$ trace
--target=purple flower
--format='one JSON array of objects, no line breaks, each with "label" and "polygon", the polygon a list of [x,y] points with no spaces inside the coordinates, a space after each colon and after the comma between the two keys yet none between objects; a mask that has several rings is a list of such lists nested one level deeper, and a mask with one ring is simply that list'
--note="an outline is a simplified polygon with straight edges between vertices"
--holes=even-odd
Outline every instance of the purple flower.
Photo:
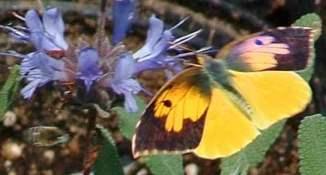
[{"label": "purple flower", "polygon": [[78,57],[78,67],[77,78],[83,80],[87,92],[89,91],[93,83],[97,80],[102,76],[102,71],[100,70],[99,59],[98,51],[97,50],[93,48],[88,47],[81,50]]},{"label": "purple flower", "polygon": [[125,38],[127,30],[129,29],[131,21],[134,19],[135,14],[136,0],[114,0],[113,3],[112,9],[113,25],[113,29],[112,42],[114,45],[120,42]]},{"label": "purple flower", "polygon": [[124,100],[124,106],[127,112],[136,112],[138,109],[134,95],[138,93],[142,90],[142,88],[138,82],[134,79],[133,80],[132,76],[134,72],[136,62],[135,61],[129,53],[125,53],[121,55],[120,56],[116,62],[114,72],[113,78],[109,80],[106,81],[106,85],[105,86],[111,87],[116,94],[123,95],[125,99]]},{"label": "purple flower", "polygon": [[62,16],[59,10],[55,8],[53,8],[45,11],[42,17],[42,22],[39,16],[35,10],[30,10],[26,13],[25,17],[25,21],[28,28],[30,32],[30,39],[31,41],[35,46],[38,50],[43,50],[47,51],[56,50],[65,50],[69,47],[68,46],[64,39],[64,24],[62,18]]},{"label": "purple flower", "polygon": [[[175,72],[180,72],[183,68],[181,62],[183,60],[177,59],[183,57],[185,53],[179,55],[180,54],[173,55],[168,53],[170,52],[168,51],[180,49],[179,46],[197,36],[200,32],[200,30],[194,32],[179,38],[176,38],[171,32],[186,20],[183,20],[173,27],[167,30],[164,30],[164,23],[153,15],[149,20],[149,29],[147,33],[147,37],[145,43],[143,47],[133,54],[133,56],[137,63],[135,70],[135,75],[145,70],[154,69],[162,69],[167,68]],[[188,56],[189,55],[198,53],[198,50],[193,52],[186,53]]]},{"label": "purple flower", "polygon": [[[184,50],[180,45],[187,42],[199,34],[200,30],[178,38],[173,35],[173,30],[181,25],[186,20],[183,20],[173,27],[165,31],[163,22],[154,16],[149,19],[149,28],[144,46],[133,54],[125,50],[125,46],[121,42],[125,37],[131,21],[134,17],[135,5],[136,0],[114,0],[113,5],[113,20],[114,26],[112,40],[114,46],[111,46],[107,39],[100,38],[101,44],[95,44],[96,48],[84,42],[77,44],[77,47],[69,46],[64,39],[64,25],[61,13],[58,9],[54,8],[46,10],[41,16],[34,10],[29,10],[24,17],[16,16],[25,22],[26,27],[18,26],[0,26],[8,31],[16,40],[24,42],[29,42],[33,44],[36,50],[25,55],[10,51],[1,54],[15,56],[22,59],[21,68],[21,76],[26,79],[28,84],[21,90],[21,94],[26,98],[31,98],[36,89],[52,81],[69,82],[77,80],[81,80],[85,87],[87,93],[95,83],[99,88],[112,89],[113,93],[124,97],[124,106],[127,112],[136,112],[138,108],[135,98],[136,94],[144,90],[139,83],[134,77],[144,70],[155,69],[166,69],[175,72],[181,71],[183,67],[181,58],[203,52],[207,50],[203,49],[195,51]],[[174,55],[172,51],[176,51]]]},{"label": "purple flower", "polygon": [[24,98],[31,98],[36,88],[40,87],[51,81],[66,81],[68,80],[68,76],[66,73],[64,63],[62,60],[57,60],[50,57],[46,54],[42,52],[34,52],[27,54],[23,59],[21,65],[21,76],[27,80],[28,84],[21,90],[21,94],[22,94]]},{"label": "purple flower", "polygon": [[55,51],[62,51],[67,50],[68,46],[64,39],[64,25],[61,12],[56,8],[52,8],[45,11],[41,19],[38,13],[34,10],[30,10],[26,13],[24,18],[20,16],[20,19],[24,20],[27,27],[18,26],[14,27],[6,26],[0,26],[9,31],[10,35],[19,41],[30,42],[34,45],[37,50],[42,51],[48,52]]},{"label": "purple flower", "polygon": [[9,34],[18,41],[29,42],[33,44],[37,51],[25,55],[10,51],[0,54],[14,56],[22,59],[21,68],[21,75],[29,83],[20,91],[24,98],[31,98],[36,88],[40,87],[51,81],[69,81],[71,78],[71,71],[66,68],[67,58],[57,59],[50,57],[53,55],[62,57],[68,48],[68,46],[64,39],[64,25],[60,11],[55,8],[45,10],[41,19],[39,15],[35,10],[28,10],[24,17],[16,15],[17,17],[25,22],[26,27],[18,26],[13,27],[9,26],[0,26],[1,27],[9,31]]}]

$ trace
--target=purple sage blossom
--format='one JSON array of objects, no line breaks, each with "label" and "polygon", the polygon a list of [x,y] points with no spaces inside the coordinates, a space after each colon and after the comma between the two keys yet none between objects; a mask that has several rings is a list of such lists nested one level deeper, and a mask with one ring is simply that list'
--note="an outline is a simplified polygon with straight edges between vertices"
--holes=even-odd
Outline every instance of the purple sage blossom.
[{"label": "purple sage blossom", "polygon": [[112,88],[112,89],[116,94],[123,95],[125,99],[124,100],[124,106],[127,112],[136,112],[138,109],[135,98],[134,96],[142,90],[142,88],[138,82],[138,81],[132,78],[134,71],[136,63],[131,54],[129,53],[125,53],[120,55],[115,64],[113,78],[104,80],[104,86]]},{"label": "purple sage blossom", "polygon": [[113,28],[112,43],[115,45],[120,42],[125,38],[127,30],[129,29],[131,23],[135,16],[136,0],[114,0],[113,3],[112,10],[113,24]]},{"label": "purple sage blossom", "polygon": [[135,77],[142,71],[153,69],[163,69],[171,71],[175,73],[180,72],[183,68],[183,58],[187,56],[193,55],[204,52],[209,49],[202,49],[194,51],[185,50],[181,45],[196,37],[200,32],[199,30],[179,38],[173,35],[173,30],[180,26],[186,20],[183,20],[170,29],[164,29],[164,23],[153,15],[149,20],[149,27],[145,44],[139,50],[134,53],[127,51],[121,41],[125,38],[128,29],[135,14],[135,4],[136,0],[114,0],[113,5],[113,23],[114,25],[112,38],[113,46],[111,46],[107,38],[98,38],[101,44],[92,45],[85,42],[80,43],[76,46],[68,45],[64,38],[64,26],[62,15],[58,9],[54,8],[45,10],[43,14],[39,15],[36,10],[29,10],[24,17],[16,16],[25,22],[26,27],[20,26],[0,26],[2,28],[8,31],[11,36],[19,41],[30,43],[35,47],[35,51],[25,54],[21,54],[11,51],[0,53],[0,55],[8,55],[15,56],[22,59],[21,68],[21,74],[28,84],[21,90],[21,94],[26,98],[31,98],[36,89],[52,81],[65,82],[74,82],[80,79],[88,93],[94,84],[98,88],[104,88],[104,90],[112,90],[110,95],[122,95],[124,98],[124,106],[127,112],[136,112],[138,108],[135,97],[140,91],[146,92],[141,86]]},{"label": "purple sage blossom", "polygon": [[45,11],[41,18],[36,10],[28,10],[24,17],[19,18],[25,21],[26,27],[18,26],[14,27],[6,26],[0,26],[9,31],[10,35],[14,38],[19,41],[27,42],[31,42],[38,51],[50,52],[55,51],[63,51],[68,49],[68,45],[64,39],[64,25],[61,12],[56,8],[52,8]]},{"label": "purple sage blossom", "polygon": [[61,60],[57,60],[50,57],[46,54],[42,52],[34,52],[27,54],[23,59],[21,65],[21,76],[26,79],[28,83],[21,91],[22,96],[27,99],[31,98],[36,88],[40,87],[51,81],[66,81],[68,80],[68,76],[65,71],[64,62]]},{"label": "purple sage blossom", "polygon": [[67,59],[54,59],[57,57],[51,57],[52,55],[61,57],[68,48],[68,46],[64,39],[64,25],[60,11],[55,8],[44,11],[42,17],[34,10],[28,10],[24,17],[16,16],[25,22],[26,27],[18,26],[14,27],[8,26],[0,26],[9,32],[10,35],[15,39],[19,41],[32,43],[36,49],[36,51],[23,55],[12,51],[10,51],[0,54],[14,56],[22,59],[21,68],[21,75],[29,83],[20,91],[24,98],[31,98],[36,88],[40,87],[51,81],[69,81],[70,71],[65,67]]},{"label": "purple sage blossom", "polygon": [[[172,34],[173,30],[181,25],[186,20],[183,20],[173,27],[167,30],[164,30],[164,23],[153,15],[149,20],[149,27],[146,40],[144,46],[134,53],[133,56],[137,63],[135,70],[135,75],[145,70],[154,69],[169,69],[176,73],[182,70],[183,68],[180,58],[186,53],[173,55],[168,52],[172,50],[177,50],[180,45],[187,42],[197,36],[201,31],[201,30],[196,31],[187,35],[177,38]],[[187,55],[193,55],[199,52],[197,51],[187,53]]]},{"label": "purple sage blossom", "polygon": [[78,65],[77,79],[82,79],[86,88],[86,92],[88,92],[90,89],[93,83],[97,80],[102,76],[102,72],[99,66],[99,55],[97,50],[93,48],[88,47],[81,50],[78,57]]}]

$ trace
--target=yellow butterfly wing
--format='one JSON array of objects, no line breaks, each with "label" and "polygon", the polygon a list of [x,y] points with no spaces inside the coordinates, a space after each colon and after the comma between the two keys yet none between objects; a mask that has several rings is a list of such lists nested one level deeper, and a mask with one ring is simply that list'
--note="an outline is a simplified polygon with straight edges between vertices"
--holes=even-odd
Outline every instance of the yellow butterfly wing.
[{"label": "yellow butterfly wing", "polygon": [[[214,89],[210,106],[207,113],[204,131],[200,144],[194,151],[198,156],[208,158],[215,158],[228,156],[238,151],[249,143],[259,134],[259,130],[265,129],[278,121],[292,116],[303,110],[310,101],[311,97],[311,90],[308,84],[297,74],[292,70],[301,70],[311,63],[311,52],[313,45],[313,36],[314,32],[311,28],[297,27],[274,29],[252,35],[241,40],[233,42],[222,49],[217,58],[225,58],[224,61],[230,70],[230,86],[235,90],[235,94],[245,102],[245,106],[230,97],[223,91]],[[209,70],[212,76],[217,75],[219,71],[213,70]],[[209,61],[205,65],[213,63]],[[216,81],[221,81],[218,77]]]},{"label": "yellow butterfly wing", "polygon": [[204,77],[197,77],[198,75],[205,76],[205,74],[201,74],[199,69],[196,68],[187,70],[165,85],[155,98],[151,102],[143,115],[141,120],[136,129],[136,134],[133,139],[133,152],[135,157],[160,152],[193,152],[200,157],[205,158],[212,159],[229,156],[240,150],[255,139],[260,133],[260,129],[265,129],[280,120],[290,117],[304,109],[311,99],[311,91],[308,84],[298,75],[294,72],[286,71],[240,72],[234,71],[230,71],[232,84],[235,89],[248,104],[253,112],[248,115],[243,111],[242,106],[232,100],[224,88],[222,88],[216,84],[210,84],[211,88],[204,92],[204,88],[200,88],[198,83],[211,81],[207,80],[197,81]]},{"label": "yellow butterfly wing", "polygon": [[255,139],[259,134],[259,130],[265,129],[272,125],[278,121],[292,116],[302,111],[309,102],[311,98],[311,91],[309,85],[300,76],[293,72],[283,71],[271,71],[242,73],[242,72],[230,71],[234,88],[239,92],[249,105],[253,112],[248,117],[244,112],[240,110],[241,106],[233,102],[224,90],[216,88],[212,89],[212,97],[207,111],[203,134],[200,143],[193,152],[201,157],[211,159],[228,156],[240,150]]},{"label": "yellow butterfly wing", "polygon": [[311,101],[312,92],[307,82],[294,72],[288,71],[274,71],[252,72],[248,72],[244,73],[242,72],[230,71],[234,88],[238,91],[253,109],[253,115],[251,119],[254,125],[260,129],[265,129],[278,121],[292,116],[304,110],[306,105]]},{"label": "yellow butterfly wing", "polygon": [[169,82],[160,90],[147,107],[136,128],[136,133],[133,138],[132,146],[134,158],[143,155],[145,155],[157,152],[188,152],[195,148],[198,144],[202,135],[207,108],[211,98],[211,92],[207,75],[202,73],[202,68],[194,67],[182,72]]},{"label": "yellow butterfly wing", "polygon": [[204,129],[201,140],[199,144],[193,152],[200,157],[210,159],[214,159],[220,157],[225,157],[230,155],[238,151],[252,141],[260,133],[257,129],[253,124],[239,109],[230,99],[223,90],[215,87],[212,91],[212,96],[206,116],[206,120],[205,122]]}]

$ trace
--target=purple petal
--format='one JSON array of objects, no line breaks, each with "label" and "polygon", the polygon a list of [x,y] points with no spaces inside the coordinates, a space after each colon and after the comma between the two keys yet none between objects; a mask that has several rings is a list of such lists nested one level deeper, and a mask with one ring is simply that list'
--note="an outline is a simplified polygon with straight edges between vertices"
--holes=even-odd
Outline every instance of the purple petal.
[{"label": "purple petal", "polygon": [[38,82],[38,87],[43,85],[50,81],[56,81],[54,80],[62,81],[66,81],[68,78],[67,72],[64,71],[64,65],[63,61],[54,59],[50,57],[42,52],[34,52],[25,56],[22,61],[21,66],[21,75],[29,82]]},{"label": "purple petal", "polygon": [[170,59],[173,58],[169,56],[168,57],[167,52],[168,47],[169,49],[170,43],[173,39],[174,38],[172,34],[169,30],[166,30],[162,35],[158,42],[151,46],[147,45],[147,49],[142,50],[144,51],[146,50],[149,52],[147,53],[141,51],[139,52],[142,57],[135,57],[136,53],[133,55],[137,61],[136,67],[135,70],[135,74],[137,74],[145,70],[156,69],[167,68],[168,62],[172,62],[179,61],[176,59]]},{"label": "purple petal", "polygon": [[[133,56],[137,63],[136,62],[135,70],[134,74],[137,74],[145,70],[154,69],[168,69],[176,73],[181,71],[183,68],[180,58],[187,55],[193,55],[202,51],[200,50],[191,52],[185,51],[179,47],[182,44],[187,42],[197,36],[201,31],[201,30],[196,31],[189,34],[176,39],[172,32],[176,28],[182,24],[186,19],[183,20],[173,27],[169,29],[164,31],[163,27],[163,22],[154,16],[150,17],[150,27],[148,32],[146,41],[143,47],[133,54]],[[176,53],[172,55],[167,51],[174,50],[178,49],[183,50],[180,54]]]},{"label": "purple petal", "polygon": [[141,92],[142,88],[138,82],[139,81],[137,81],[133,79],[128,79],[126,80],[117,81],[113,80],[111,83],[111,86],[115,93],[119,94],[124,94],[128,93],[137,94],[140,90]]},{"label": "purple petal", "polygon": [[[41,41],[41,47],[37,48],[38,50],[47,51],[59,51],[63,49],[63,47],[59,46],[56,42],[55,44],[54,38],[46,37],[44,33],[36,37],[40,37],[39,38],[40,43]],[[33,36],[35,37],[37,36]]]},{"label": "purple petal", "polygon": [[152,15],[149,20],[149,30],[148,30],[146,39],[145,43],[150,46],[155,45],[161,37],[161,36],[163,33],[164,28],[164,24],[163,21],[155,17],[157,16],[153,15]]},{"label": "purple petal", "polygon": [[162,69],[166,67],[165,66],[156,62],[155,60],[145,60],[147,61],[143,61],[136,64],[134,74],[137,75],[142,72],[146,70]]},{"label": "purple petal", "polygon": [[135,1],[137,0],[115,0],[112,7],[113,25],[114,29],[113,27],[112,43],[115,44],[119,43],[120,42],[125,38],[127,30],[129,29],[131,21],[133,20],[135,13]]},{"label": "purple petal", "polygon": [[44,30],[43,31],[43,26],[41,21],[39,15],[36,10],[28,10],[26,14],[25,15],[25,21],[28,28],[31,32],[43,32]]},{"label": "purple petal", "polygon": [[127,112],[136,112],[138,111],[138,107],[135,99],[133,94],[129,93],[125,93],[127,94],[124,94],[125,99],[124,100],[124,107]]},{"label": "purple petal", "polygon": [[112,80],[112,82],[110,82],[110,85],[113,90],[116,94],[123,95],[125,96],[124,103],[125,109],[129,112],[136,112],[138,109],[136,102],[134,98],[134,95],[138,93],[142,90],[142,88],[139,83],[136,80],[130,79],[126,80],[124,80],[118,81]]},{"label": "purple petal", "polygon": [[117,61],[115,66],[115,70],[113,78],[116,81],[124,80],[128,79],[133,75],[135,68],[135,64],[136,62],[131,55],[132,54],[126,53],[121,55]]},{"label": "purple petal", "polygon": [[166,53],[170,43],[173,39],[174,38],[171,32],[169,31],[165,31],[162,36],[160,40],[154,45],[152,46],[152,50],[150,55],[147,56],[142,58],[143,59],[139,59],[139,61],[150,59],[153,59],[159,56],[164,53]]},{"label": "purple petal", "polygon": [[63,21],[61,12],[56,8],[52,8],[45,11],[43,15],[43,24],[46,34],[50,35],[48,36],[56,46],[64,50],[65,50],[69,47],[68,46],[64,39],[64,23]]},{"label": "purple petal", "polygon": [[87,91],[89,91],[90,88],[94,81],[96,81],[102,74],[102,73],[99,66],[99,57],[98,53],[96,49],[90,48],[89,47],[81,50],[79,55],[78,58],[78,78],[84,81],[85,86]]},{"label": "purple petal", "polygon": [[125,109],[129,112],[134,112],[138,110],[138,108],[136,102],[134,98],[134,95],[138,93],[142,90],[142,88],[139,83],[135,80],[131,78],[134,73],[135,67],[135,61],[129,53],[125,53],[120,56],[116,63],[115,67],[115,71],[112,79],[109,81],[108,86],[110,86],[116,94],[123,95],[124,95],[125,99],[124,103],[125,107]]},{"label": "purple petal", "polygon": [[38,50],[42,49],[43,35],[44,31],[43,26],[38,13],[34,10],[30,10],[26,13],[25,18],[25,22],[29,30],[30,34],[30,40]]},{"label": "purple petal", "polygon": [[64,32],[64,23],[63,21],[61,12],[56,8],[52,8],[45,11],[43,15],[43,21],[44,29],[50,34],[54,36],[60,35],[62,36]]},{"label": "purple petal", "polygon": [[26,13],[25,18],[25,20],[28,30],[30,33],[29,39],[38,50],[44,50],[48,51],[55,50],[65,50],[69,47],[68,46],[64,39],[64,24],[63,22],[61,13],[57,9],[53,8],[45,11],[43,17],[43,21],[41,21],[39,14],[34,10],[30,10]]},{"label": "purple petal", "polygon": [[61,60],[54,59],[50,57],[46,54],[42,52],[34,52],[29,54],[23,59],[22,64],[22,70],[26,70],[25,72],[31,71],[33,69],[40,69],[44,74],[53,75],[53,72],[56,71],[63,71],[64,69],[64,62]]},{"label": "purple petal", "polygon": [[35,80],[37,81],[32,81],[25,86],[25,87],[21,89],[20,93],[21,93],[24,99],[30,99],[38,86],[39,86],[40,82],[40,80]]},{"label": "purple petal", "polygon": [[164,23],[159,19],[152,15],[150,19],[149,20],[149,28],[144,46],[136,52],[133,54],[134,58],[142,58],[147,56],[150,55],[153,50],[154,45],[157,43],[162,36],[164,27]]},{"label": "purple petal", "polygon": [[27,55],[23,58],[21,65],[21,75],[27,80],[28,84],[28,85],[24,87],[21,91],[21,93],[24,97],[25,98],[31,98],[34,92],[37,87],[40,87],[51,81],[57,80],[61,81],[65,81],[66,79],[65,73],[59,69],[63,69],[63,64],[57,63],[55,62],[58,61],[49,57],[45,54],[41,52],[35,52]]}]

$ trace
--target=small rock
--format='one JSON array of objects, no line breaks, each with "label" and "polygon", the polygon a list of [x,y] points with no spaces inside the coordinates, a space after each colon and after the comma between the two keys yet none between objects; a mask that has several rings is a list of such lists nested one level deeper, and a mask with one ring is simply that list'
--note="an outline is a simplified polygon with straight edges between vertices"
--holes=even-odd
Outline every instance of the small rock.
[{"label": "small rock", "polygon": [[10,175],[16,175],[18,174],[14,171],[11,171],[7,174]]},{"label": "small rock", "polygon": [[143,168],[139,170],[136,175],[148,175],[148,171],[144,168]]},{"label": "small rock", "polygon": [[16,143],[12,141],[9,140],[7,141],[2,145],[1,149],[1,153],[4,158],[9,160],[13,160],[17,159],[22,156],[23,146],[18,144],[19,143]]},{"label": "small rock", "polygon": [[185,166],[185,174],[188,175],[198,175],[199,171],[198,166],[197,165],[193,163],[189,163],[189,164]]},{"label": "small rock", "polygon": [[15,113],[11,111],[7,111],[4,115],[3,124],[5,127],[9,127],[13,126],[16,122],[17,121],[17,117]]},{"label": "small rock", "polygon": [[52,164],[55,157],[55,152],[52,150],[46,150],[45,152],[44,150],[43,156],[45,160],[48,164]]},{"label": "small rock", "polygon": [[7,160],[4,162],[4,166],[7,170],[10,169],[12,165],[12,161],[8,160]]}]

